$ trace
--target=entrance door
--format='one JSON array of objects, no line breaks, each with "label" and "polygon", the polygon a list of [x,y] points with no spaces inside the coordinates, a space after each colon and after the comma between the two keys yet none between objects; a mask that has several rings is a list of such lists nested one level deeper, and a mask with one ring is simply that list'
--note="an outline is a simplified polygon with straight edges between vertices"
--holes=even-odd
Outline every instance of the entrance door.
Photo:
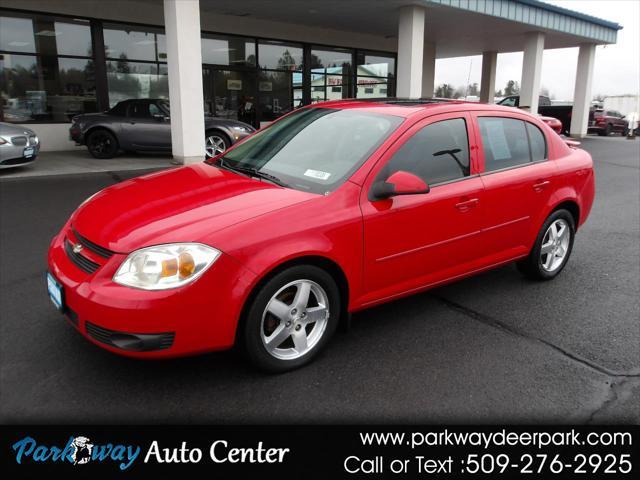
[{"label": "entrance door", "polygon": [[256,73],[247,71],[222,70],[211,67],[203,67],[204,110],[206,114],[222,118],[238,120],[256,127]]}]

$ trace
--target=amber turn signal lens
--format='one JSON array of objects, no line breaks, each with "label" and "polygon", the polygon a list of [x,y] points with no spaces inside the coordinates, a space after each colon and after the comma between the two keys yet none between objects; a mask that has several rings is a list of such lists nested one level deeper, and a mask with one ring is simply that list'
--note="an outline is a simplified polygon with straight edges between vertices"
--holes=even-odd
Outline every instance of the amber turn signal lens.
[{"label": "amber turn signal lens", "polygon": [[178,271],[178,262],[175,258],[171,259],[162,261],[162,265],[161,278],[174,276]]},{"label": "amber turn signal lens", "polygon": [[189,278],[195,271],[196,265],[193,257],[190,253],[183,252],[179,254],[178,262],[179,264],[179,275],[181,279]]}]

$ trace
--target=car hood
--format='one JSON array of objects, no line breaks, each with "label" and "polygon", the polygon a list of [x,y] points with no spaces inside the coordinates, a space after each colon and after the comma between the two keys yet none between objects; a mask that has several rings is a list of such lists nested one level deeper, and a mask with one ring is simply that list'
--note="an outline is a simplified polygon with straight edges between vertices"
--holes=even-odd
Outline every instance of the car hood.
[{"label": "car hood", "polygon": [[317,197],[313,194],[277,186],[271,183],[250,178],[209,165],[202,163],[135,178],[104,189],[78,208],[72,217],[71,222],[76,231],[92,242],[116,252],[127,253],[146,246],[176,242],[198,242],[214,246],[214,234],[223,229],[258,216]]},{"label": "car hood", "polygon": [[6,123],[0,122],[0,136],[7,136],[26,135],[30,135],[34,134],[34,131],[28,128],[18,125],[14,125]]}]

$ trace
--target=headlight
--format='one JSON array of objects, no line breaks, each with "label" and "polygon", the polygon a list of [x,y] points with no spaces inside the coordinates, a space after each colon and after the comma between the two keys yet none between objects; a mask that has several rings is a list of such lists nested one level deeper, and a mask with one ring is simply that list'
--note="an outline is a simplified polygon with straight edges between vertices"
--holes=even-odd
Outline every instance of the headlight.
[{"label": "headlight", "polygon": [[241,126],[233,126],[232,129],[237,131],[246,132],[250,132],[250,131],[247,127]]},{"label": "headlight", "polygon": [[211,247],[195,243],[183,243],[161,245],[140,249],[130,254],[119,268],[113,278],[113,282],[126,286],[148,290],[162,290],[176,288],[192,282],[205,272],[220,256],[221,252]]}]

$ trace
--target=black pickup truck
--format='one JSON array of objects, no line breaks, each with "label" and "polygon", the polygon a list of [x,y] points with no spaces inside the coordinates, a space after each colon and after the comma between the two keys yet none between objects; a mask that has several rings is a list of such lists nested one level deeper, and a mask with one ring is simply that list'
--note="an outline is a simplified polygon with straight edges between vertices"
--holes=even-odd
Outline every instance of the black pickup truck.
[{"label": "black pickup truck", "polygon": [[[572,111],[573,105],[552,105],[551,100],[546,96],[539,96],[538,111],[537,113],[544,116],[556,118],[562,122],[562,133],[568,134],[570,129]],[[512,95],[504,98],[498,103],[499,105],[508,106],[519,108],[520,97],[517,95]]]}]

